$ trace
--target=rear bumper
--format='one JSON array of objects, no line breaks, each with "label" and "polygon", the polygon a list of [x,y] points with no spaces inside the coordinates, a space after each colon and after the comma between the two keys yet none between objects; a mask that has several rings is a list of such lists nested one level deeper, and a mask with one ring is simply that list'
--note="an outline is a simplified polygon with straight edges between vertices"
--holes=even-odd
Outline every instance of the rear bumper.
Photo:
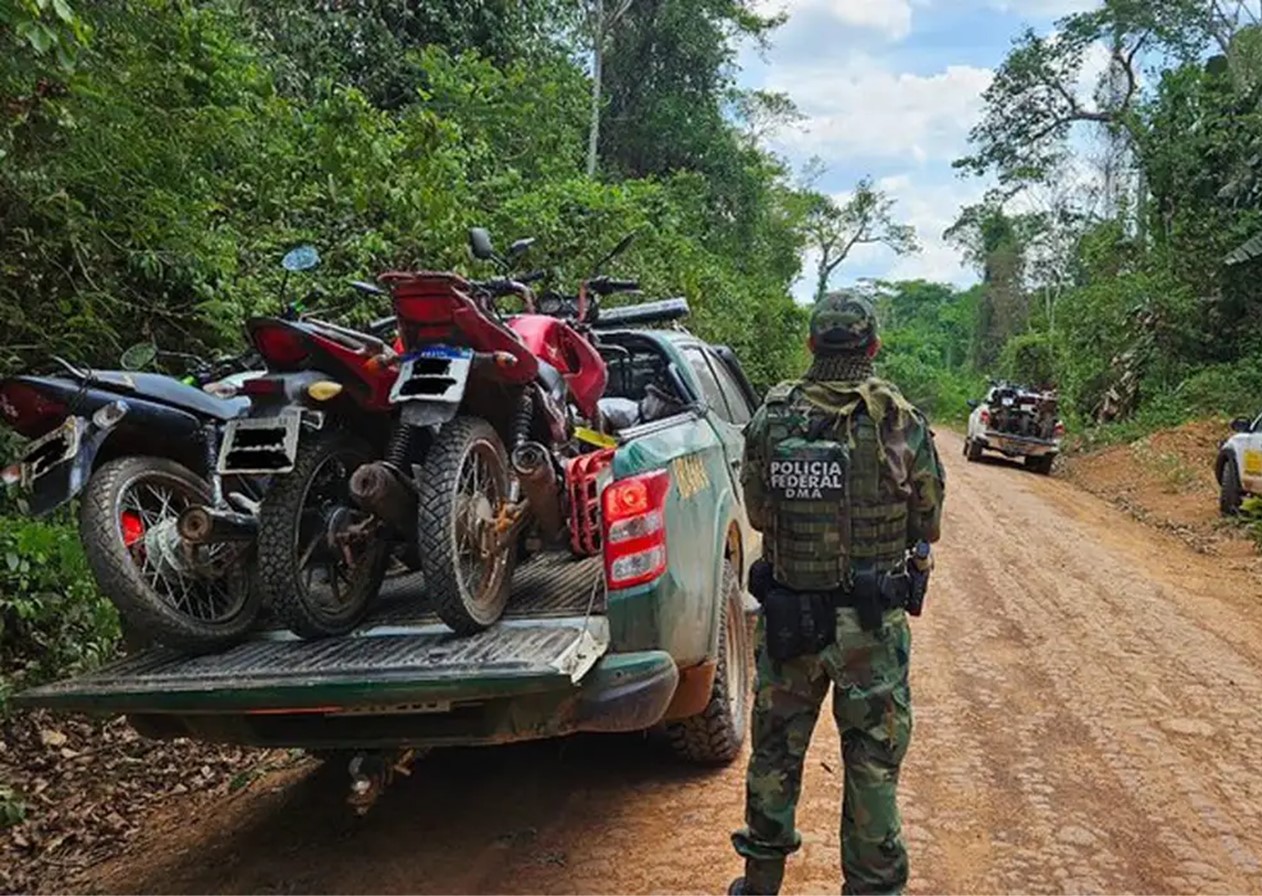
[{"label": "rear bumper", "polygon": [[985,449],[999,452],[1009,457],[1027,456],[1036,457],[1058,454],[1060,449],[1059,442],[1001,433],[987,430],[977,441]]}]

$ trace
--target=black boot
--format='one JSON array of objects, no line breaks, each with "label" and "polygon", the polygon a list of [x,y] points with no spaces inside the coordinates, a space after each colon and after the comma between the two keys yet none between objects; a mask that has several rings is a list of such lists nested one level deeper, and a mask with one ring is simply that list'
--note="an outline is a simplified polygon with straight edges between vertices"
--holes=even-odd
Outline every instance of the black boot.
[{"label": "black boot", "polygon": [[745,875],[734,880],[728,890],[729,896],[776,896],[779,892],[784,873],[784,860],[764,860],[746,859]]}]

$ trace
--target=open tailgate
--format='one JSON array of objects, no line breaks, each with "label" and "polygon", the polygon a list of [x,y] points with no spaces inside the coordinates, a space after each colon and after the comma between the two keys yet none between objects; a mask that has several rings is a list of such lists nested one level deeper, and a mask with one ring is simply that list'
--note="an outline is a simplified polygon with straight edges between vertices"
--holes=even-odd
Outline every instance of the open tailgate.
[{"label": "open tailgate", "polygon": [[268,632],[216,655],[190,656],[158,648],[116,661],[88,675],[35,688],[15,697],[16,704],[89,712],[198,713],[217,712],[333,712],[386,705],[465,702],[573,687],[592,667],[609,646],[599,562],[543,558],[527,564],[514,579],[509,615],[495,626],[474,636],[458,637],[427,613],[415,611],[416,599],[388,598],[364,627],[345,637],[305,641],[283,632]]}]

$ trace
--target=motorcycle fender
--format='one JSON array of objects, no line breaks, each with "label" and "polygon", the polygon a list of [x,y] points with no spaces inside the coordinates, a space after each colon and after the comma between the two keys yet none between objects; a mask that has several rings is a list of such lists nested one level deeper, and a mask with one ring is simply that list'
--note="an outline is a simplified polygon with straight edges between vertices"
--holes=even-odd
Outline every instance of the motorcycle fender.
[{"label": "motorcycle fender", "polygon": [[406,425],[414,427],[438,427],[454,418],[458,411],[460,406],[459,402],[419,400],[414,399],[402,404],[401,415],[402,422]]},{"label": "motorcycle fender", "polygon": [[57,464],[29,484],[29,509],[33,516],[42,517],[62,506],[80,494],[91,476],[97,456],[101,448],[113,431],[113,426],[101,427],[89,418],[74,418],[79,431],[77,449],[73,455]]}]

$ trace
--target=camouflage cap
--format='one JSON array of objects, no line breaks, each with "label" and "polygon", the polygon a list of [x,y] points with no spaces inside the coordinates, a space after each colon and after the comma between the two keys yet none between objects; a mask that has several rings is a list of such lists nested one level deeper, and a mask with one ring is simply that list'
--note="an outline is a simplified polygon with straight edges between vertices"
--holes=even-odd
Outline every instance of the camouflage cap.
[{"label": "camouflage cap", "polygon": [[877,323],[874,308],[868,299],[854,291],[844,290],[829,293],[816,303],[812,310],[810,318],[810,333],[816,353],[840,353],[861,351],[871,345],[877,334]]}]

